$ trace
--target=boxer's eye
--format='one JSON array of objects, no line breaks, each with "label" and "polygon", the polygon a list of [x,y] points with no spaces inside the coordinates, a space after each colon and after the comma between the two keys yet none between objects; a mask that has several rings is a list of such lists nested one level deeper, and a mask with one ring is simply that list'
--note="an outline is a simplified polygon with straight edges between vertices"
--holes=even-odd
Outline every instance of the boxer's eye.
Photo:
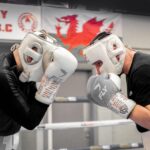
[{"label": "boxer's eye", "polygon": [[92,64],[95,66],[97,74],[101,74],[101,67],[103,64],[104,63],[100,60],[97,61]]},{"label": "boxer's eye", "polygon": [[51,58],[51,62],[55,61],[54,60],[54,58]]},{"label": "boxer's eye", "polygon": [[114,50],[118,47],[116,46],[118,45],[114,44],[113,45]]},{"label": "boxer's eye", "polygon": [[103,63],[101,60],[99,60],[93,63],[94,66],[97,66],[101,67]]}]

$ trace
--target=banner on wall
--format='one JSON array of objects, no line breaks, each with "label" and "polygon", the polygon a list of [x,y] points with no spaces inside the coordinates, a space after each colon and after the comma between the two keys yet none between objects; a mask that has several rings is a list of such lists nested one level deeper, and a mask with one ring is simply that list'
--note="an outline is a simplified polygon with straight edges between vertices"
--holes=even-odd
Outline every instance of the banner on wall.
[{"label": "banner on wall", "polygon": [[97,33],[104,31],[110,31],[122,37],[122,19],[121,14],[104,12],[98,11],[91,11],[75,9],[67,9],[57,8],[47,7],[43,7],[42,10],[42,17],[41,15],[42,21],[42,27],[55,36],[63,45],[64,46],[73,53],[75,54],[79,61],[83,61],[82,49],[87,45],[88,45],[91,40],[97,35]]},{"label": "banner on wall", "polygon": [[38,30],[41,28],[41,7],[35,6],[24,5],[6,4],[0,3],[0,39],[18,40],[22,39],[25,35],[28,32]]}]

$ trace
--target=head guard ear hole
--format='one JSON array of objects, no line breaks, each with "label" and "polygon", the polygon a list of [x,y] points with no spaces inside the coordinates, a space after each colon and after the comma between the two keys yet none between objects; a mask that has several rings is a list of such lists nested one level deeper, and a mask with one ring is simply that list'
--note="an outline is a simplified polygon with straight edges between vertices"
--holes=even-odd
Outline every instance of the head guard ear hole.
[{"label": "head guard ear hole", "polygon": [[114,44],[113,45],[114,50],[118,47],[116,46],[118,45]]},{"label": "head guard ear hole", "polygon": [[38,50],[38,48],[34,46],[33,45],[32,50],[33,50],[37,52]]},{"label": "head guard ear hole", "polygon": [[40,54],[44,53],[43,52],[42,46],[38,43],[37,42],[33,42],[30,46],[31,49],[36,52]]}]

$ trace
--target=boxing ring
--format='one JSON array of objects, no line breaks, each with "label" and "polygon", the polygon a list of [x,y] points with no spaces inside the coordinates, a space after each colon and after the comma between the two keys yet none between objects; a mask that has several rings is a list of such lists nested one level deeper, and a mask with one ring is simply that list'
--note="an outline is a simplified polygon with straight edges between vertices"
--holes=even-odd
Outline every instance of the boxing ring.
[{"label": "boxing ring", "polygon": [[[79,128],[85,128],[102,127],[115,126],[122,125],[133,124],[133,121],[124,119],[120,119],[118,120],[114,120],[98,121],[78,122],[60,123],[56,123],[42,124],[38,126],[35,130],[37,131],[39,136],[42,137],[43,133],[43,131],[48,130],[65,130]],[[135,143],[119,144],[101,145],[95,145],[87,147],[74,148],[68,149],[70,148],[65,148],[55,149],[56,150],[113,150],[130,149],[134,149],[143,148],[143,145],[144,144],[136,142],[138,143],[133,142]],[[10,150],[17,150],[17,142],[19,146],[19,136],[20,135],[17,134],[13,135],[12,140],[13,142],[11,143],[15,145],[12,145],[12,149]],[[20,132],[24,132],[28,130],[22,128]],[[43,150],[45,150],[40,147],[37,149]],[[5,150],[9,150],[11,149],[7,149]],[[53,150],[55,150],[54,149],[50,149]]]},{"label": "boxing ring", "polygon": [[[131,125],[135,123],[132,120],[128,119],[114,119],[116,120],[111,120],[95,121],[91,121],[73,122],[69,122],[53,123],[49,123],[41,124],[34,129],[37,133],[38,136],[37,140],[40,143],[37,149],[38,150],[45,150],[43,147],[44,141],[43,134],[45,131],[47,132],[55,130],[67,130],[83,128],[95,128],[108,127],[124,125]],[[82,147],[72,148],[70,149],[66,147],[67,148],[54,149],[57,150],[109,150],[134,149],[143,148],[143,143],[133,142],[134,143],[120,144],[101,145],[94,145],[87,147]],[[89,102],[86,97],[65,97],[67,98],[61,97],[56,97],[55,102],[58,103],[62,103],[66,102],[68,103],[85,102],[85,103]],[[24,132],[29,131],[21,127],[21,131],[19,132]],[[18,140],[18,144],[19,142],[19,138],[14,138]],[[13,148],[12,150],[18,150],[14,148]],[[15,145],[17,142],[15,139]],[[47,149],[50,150],[55,150],[53,149]]]},{"label": "boxing ring", "polygon": [[[40,136],[40,132],[42,136],[43,131],[48,130],[66,130],[78,128],[89,128],[102,127],[106,127],[122,125],[126,125],[133,124],[134,122],[130,120],[122,119],[117,119],[119,120],[114,120],[96,121],[88,121],[78,122],[58,123],[54,123],[42,124],[38,126],[35,130],[37,130],[39,133]],[[133,142],[135,143],[123,144],[118,144],[104,145],[94,146],[78,148],[74,148],[68,149],[69,148],[54,149],[57,150],[111,150],[128,149],[132,149],[143,148],[143,144],[141,143],[137,143]],[[24,128],[23,131],[26,131]]]}]

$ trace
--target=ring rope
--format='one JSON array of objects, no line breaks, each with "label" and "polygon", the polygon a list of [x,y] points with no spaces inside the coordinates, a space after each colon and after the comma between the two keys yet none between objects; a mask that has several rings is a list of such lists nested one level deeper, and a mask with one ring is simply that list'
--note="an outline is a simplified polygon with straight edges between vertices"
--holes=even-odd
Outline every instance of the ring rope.
[{"label": "ring rope", "polygon": [[104,145],[94,146],[79,148],[73,148],[69,149],[65,148],[57,149],[58,150],[113,150],[128,149],[132,149],[143,148],[143,144],[141,143],[131,143],[127,144],[118,144]]},{"label": "ring rope", "polygon": [[133,124],[134,122],[132,120],[128,119],[119,119],[117,120],[113,120],[97,121],[91,121],[75,122],[71,122],[65,123],[67,122],[61,123],[54,123],[40,124],[37,128],[37,129],[52,130],[60,130],[69,129],[76,128],[95,127],[104,127],[113,126],[120,125],[131,124],[129,123]]},{"label": "ring rope", "polygon": [[74,96],[70,97],[72,96],[68,97],[56,97],[54,102],[59,103],[63,103],[67,102],[65,103],[72,102],[76,102],[80,103],[87,102],[85,103],[90,102],[88,98],[85,96],[86,97],[82,96],[72,97]]}]

